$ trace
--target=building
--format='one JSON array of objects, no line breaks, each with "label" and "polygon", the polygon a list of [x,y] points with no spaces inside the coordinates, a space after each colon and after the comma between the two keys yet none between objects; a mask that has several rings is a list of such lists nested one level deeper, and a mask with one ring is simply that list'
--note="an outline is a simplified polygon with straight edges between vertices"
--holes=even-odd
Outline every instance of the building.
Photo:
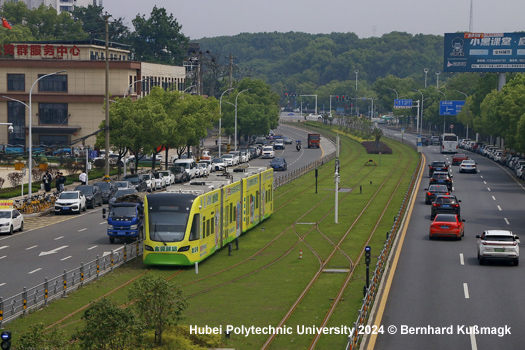
[{"label": "building", "polygon": [[[29,146],[28,141],[29,125],[31,125],[33,145],[68,145],[71,141],[93,133],[98,130],[101,123],[105,118],[104,104],[105,96],[105,71],[106,64],[104,42],[99,40],[28,42],[5,44],[1,47],[0,76],[0,122],[13,123],[14,133],[8,133],[7,127],[0,126],[0,144],[22,145]],[[145,96],[153,86],[161,86],[166,89],[185,90],[185,67],[131,61],[129,47],[111,42],[108,50],[109,62],[109,92],[112,97],[130,96],[134,98]],[[86,139],[86,145],[95,145],[95,135]],[[32,116],[29,118],[29,99],[31,94]],[[59,73],[40,79],[44,74]]]},{"label": "building", "polygon": [[[12,1],[20,1],[25,3],[30,10],[38,8],[42,4],[45,6],[50,6],[56,9],[58,14],[65,11],[69,12],[73,11],[74,7],[88,7],[88,5],[96,6],[96,0],[0,0],[0,6],[7,2]],[[102,6],[101,1],[100,2],[99,6]]]}]

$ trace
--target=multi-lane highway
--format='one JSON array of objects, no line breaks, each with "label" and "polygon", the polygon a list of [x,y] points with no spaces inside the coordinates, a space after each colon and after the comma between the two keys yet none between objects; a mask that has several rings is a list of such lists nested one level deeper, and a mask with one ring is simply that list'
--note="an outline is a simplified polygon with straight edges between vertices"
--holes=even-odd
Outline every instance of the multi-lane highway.
[{"label": "multi-lane highway", "polygon": [[[101,208],[97,208],[78,215],[49,215],[41,217],[27,217],[24,232],[17,232],[12,236],[0,236],[0,297],[6,298],[22,292],[24,287],[30,288],[44,282],[45,277],[50,279],[62,275],[64,270],[68,271],[78,267],[83,263],[94,260],[98,256],[102,257],[121,245],[122,241],[116,241],[120,244],[110,244],[106,234],[107,224],[102,218]],[[303,148],[299,153],[295,148],[295,144],[287,145],[285,150],[276,150],[276,157],[285,157],[288,163],[288,170],[284,172],[277,172],[276,176],[293,170],[317,159],[327,152],[333,152],[334,148],[333,144],[327,140],[322,140],[322,149],[311,149]],[[305,143],[307,132],[294,127],[286,126],[280,126],[275,132],[295,139],[300,139]],[[257,158],[248,163],[252,166],[268,166],[270,160]]]},{"label": "multi-lane highway", "polygon": [[[429,240],[430,206],[424,204],[424,188],[428,187],[428,166],[422,178],[398,260],[391,283],[387,283],[386,307],[379,307],[376,324],[383,326],[383,333],[370,338],[369,349],[481,349],[522,349],[525,339],[525,326],[522,321],[525,310],[522,293],[525,289],[524,266],[513,266],[508,263],[495,262],[480,266],[477,259],[476,236],[486,229],[510,229],[525,241],[525,216],[523,212],[525,205],[525,189],[523,181],[517,179],[509,169],[479,155],[465,151],[469,156],[478,162],[479,174],[460,174],[457,166],[453,166],[454,193],[461,201],[462,218],[466,220],[465,236],[461,241],[449,240]],[[432,161],[445,159],[451,163],[451,155],[440,155],[438,146],[422,147],[427,165]],[[404,135],[404,139],[414,140],[414,135]]]}]

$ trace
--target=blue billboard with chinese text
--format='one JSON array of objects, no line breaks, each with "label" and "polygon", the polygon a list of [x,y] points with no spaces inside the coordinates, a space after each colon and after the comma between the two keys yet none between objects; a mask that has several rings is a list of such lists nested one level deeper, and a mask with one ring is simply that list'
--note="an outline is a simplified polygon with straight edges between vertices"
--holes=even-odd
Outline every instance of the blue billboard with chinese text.
[{"label": "blue billboard with chinese text", "polygon": [[446,33],[444,40],[444,72],[450,72],[525,72],[525,33],[470,33]]}]

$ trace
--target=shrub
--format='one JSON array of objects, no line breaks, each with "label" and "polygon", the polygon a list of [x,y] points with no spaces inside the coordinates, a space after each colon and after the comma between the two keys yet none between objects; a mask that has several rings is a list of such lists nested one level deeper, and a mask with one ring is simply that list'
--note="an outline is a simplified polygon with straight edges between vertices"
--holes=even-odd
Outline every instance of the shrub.
[{"label": "shrub", "polygon": [[12,187],[16,187],[21,184],[21,183],[23,179],[23,173],[19,172],[13,172],[8,174],[8,179],[12,186]]},{"label": "shrub", "polygon": [[380,152],[383,154],[392,154],[392,150],[385,144],[383,142],[379,142],[379,146],[375,141],[365,141],[361,143],[365,148],[368,154],[379,154]]},{"label": "shrub", "polygon": [[45,172],[38,168],[32,168],[32,179],[37,182],[42,180],[45,173]]}]

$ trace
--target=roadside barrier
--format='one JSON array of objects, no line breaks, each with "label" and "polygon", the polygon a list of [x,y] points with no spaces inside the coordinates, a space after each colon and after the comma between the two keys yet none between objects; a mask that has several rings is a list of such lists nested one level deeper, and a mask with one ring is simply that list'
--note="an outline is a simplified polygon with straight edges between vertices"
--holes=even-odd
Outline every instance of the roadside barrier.
[{"label": "roadside barrier", "polygon": [[[414,194],[418,174],[422,166],[422,158],[420,157],[419,161],[401,205],[390,231],[386,233],[386,239],[381,252],[378,258],[375,269],[358,315],[357,319],[354,323],[353,333],[348,336],[348,342],[345,350],[354,350],[358,348],[363,338],[364,332],[358,332],[365,327],[370,317],[370,311],[377,295],[381,280],[391,254],[393,252],[392,247],[401,228],[402,222],[406,214],[411,198]],[[415,149],[415,145],[406,143],[408,142],[400,138],[383,135],[385,137],[401,142]]]},{"label": "roadside barrier", "polygon": [[[335,158],[336,152],[334,151],[322,157],[322,158],[304,165],[299,168],[280,176],[276,176],[274,171],[274,189],[275,189],[288,183],[313,170],[327,162]],[[297,123],[288,123],[288,125],[293,125],[294,127],[302,129],[306,131],[310,131],[314,132],[319,133],[319,129],[310,128],[306,125],[297,125]],[[335,135],[321,133],[322,137],[323,137],[329,140],[335,145],[336,139]]]},{"label": "roadside barrier", "polygon": [[64,270],[63,274],[54,278],[50,279],[45,278],[44,282],[28,289],[24,287],[22,292],[5,299],[0,296],[0,328],[19,317],[24,316],[41,308],[48,305],[52,301],[62,298],[106,274],[112,271],[117,267],[141,255],[142,255],[142,241],[137,241],[130,244],[126,244],[110,252],[110,254],[97,258],[72,270],[68,271]]}]

